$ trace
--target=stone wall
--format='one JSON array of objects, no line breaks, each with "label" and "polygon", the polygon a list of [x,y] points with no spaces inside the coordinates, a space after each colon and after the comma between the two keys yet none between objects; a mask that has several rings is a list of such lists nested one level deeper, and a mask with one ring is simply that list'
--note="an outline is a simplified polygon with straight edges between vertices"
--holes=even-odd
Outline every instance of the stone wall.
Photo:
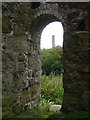
[{"label": "stone wall", "polygon": [[63,46],[64,52],[63,58],[64,66],[64,76],[63,80],[64,88],[64,94],[62,107],[62,111],[88,110],[88,75],[87,76],[88,70],[88,53],[87,55],[88,47],[88,34],[89,36],[88,27],[88,12],[89,4],[87,3],[61,3],[56,3],[3,3],[2,6],[2,29],[3,35],[2,58],[2,71],[3,75],[2,79],[3,97],[3,117],[8,117],[6,116],[18,114],[26,108],[30,108],[30,109],[36,106],[38,106],[40,99],[40,90],[41,72],[40,49],[40,39],[41,33],[45,26],[49,23],[55,21],[61,21],[63,25],[64,29],[64,48]]},{"label": "stone wall", "polygon": [[65,31],[64,36],[64,47],[63,45],[64,53],[63,57],[64,71],[64,76],[63,80],[64,88],[64,93],[62,110],[65,111],[75,111],[86,110],[90,109],[89,103],[89,99],[90,93],[88,84],[89,77],[90,79],[88,72],[89,72],[88,67],[88,59],[89,41],[89,28],[90,28],[88,19],[89,19],[88,13],[89,11],[88,6],[89,8],[89,4],[79,3],[72,3],[72,4],[70,7],[74,7],[74,9],[72,8],[71,12],[68,15],[66,23],[67,23],[68,29]]},{"label": "stone wall", "polygon": [[2,50],[3,48],[2,55],[3,53],[2,58],[3,63],[2,64],[3,74],[2,78],[3,92],[3,116],[10,115],[10,113],[17,114],[19,113],[26,108],[26,107],[31,108],[34,106],[37,106],[40,100],[40,86],[41,74],[41,70],[39,52],[39,44],[38,44],[31,40],[31,36],[28,32],[29,19],[30,19],[29,15],[31,11],[29,10],[29,6],[25,5],[27,4],[17,3],[3,3],[3,13],[2,20],[3,40],[3,45]]}]

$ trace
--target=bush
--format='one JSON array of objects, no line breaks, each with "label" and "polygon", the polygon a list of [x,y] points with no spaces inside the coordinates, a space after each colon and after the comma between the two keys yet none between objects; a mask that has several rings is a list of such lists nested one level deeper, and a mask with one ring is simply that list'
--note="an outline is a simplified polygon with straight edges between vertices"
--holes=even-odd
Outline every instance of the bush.
[{"label": "bush", "polygon": [[62,47],[58,46],[50,49],[42,49],[41,51],[41,55],[42,69],[42,73],[48,75],[50,75],[51,72],[55,74],[56,75],[61,74],[63,70],[62,57],[62,52],[63,54]]},{"label": "bush", "polygon": [[55,76],[52,74],[48,75],[50,76],[43,75],[41,83],[41,99],[40,106],[38,107],[36,107],[32,109],[25,110],[19,115],[15,117],[18,118],[29,118],[39,120],[41,118],[45,119],[54,114],[58,112],[59,111],[50,111],[50,106],[54,104],[62,104],[62,100],[63,92],[64,91],[62,85],[63,87],[62,80],[62,76]]},{"label": "bush", "polygon": [[43,75],[41,83],[41,97],[48,101],[49,102],[54,102],[54,104],[62,104],[63,93],[64,91],[62,81],[62,76],[57,75],[59,76],[49,75],[50,76]]}]

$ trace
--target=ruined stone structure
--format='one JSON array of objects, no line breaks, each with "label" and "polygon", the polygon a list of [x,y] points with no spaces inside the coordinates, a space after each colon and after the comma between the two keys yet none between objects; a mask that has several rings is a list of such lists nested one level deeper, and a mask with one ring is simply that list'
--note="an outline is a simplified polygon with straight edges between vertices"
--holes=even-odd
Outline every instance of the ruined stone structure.
[{"label": "ruined stone structure", "polygon": [[38,105],[40,100],[40,85],[41,77],[42,69],[41,71],[40,50],[40,41],[41,33],[45,26],[51,22],[58,21],[62,22],[64,30],[63,58],[64,70],[63,84],[64,90],[63,102],[62,107],[62,111],[71,111],[88,110],[90,107],[88,104],[89,96],[88,81],[89,77],[88,72],[88,38],[90,25],[89,24],[90,21],[88,13],[89,13],[89,3],[63,3],[58,2],[58,3],[53,2],[43,3],[20,3],[16,3],[2,3],[2,32],[3,37],[2,56],[2,85],[3,97],[2,101],[3,105],[3,117],[11,115],[18,114],[22,111],[27,108],[31,108]]},{"label": "ruined stone structure", "polygon": [[52,35],[52,48],[55,47],[55,35]]}]

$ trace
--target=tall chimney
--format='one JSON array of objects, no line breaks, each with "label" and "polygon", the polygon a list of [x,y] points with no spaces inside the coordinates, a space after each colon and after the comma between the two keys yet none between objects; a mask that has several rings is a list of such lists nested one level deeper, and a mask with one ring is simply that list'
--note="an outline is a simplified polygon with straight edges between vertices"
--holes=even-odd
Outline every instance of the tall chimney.
[{"label": "tall chimney", "polygon": [[52,48],[55,47],[55,35],[52,35]]}]

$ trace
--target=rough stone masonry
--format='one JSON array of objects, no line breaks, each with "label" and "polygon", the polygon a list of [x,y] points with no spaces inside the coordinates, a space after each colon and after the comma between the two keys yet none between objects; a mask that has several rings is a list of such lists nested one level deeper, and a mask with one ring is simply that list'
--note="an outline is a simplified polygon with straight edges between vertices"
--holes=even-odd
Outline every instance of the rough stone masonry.
[{"label": "rough stone masonry", "polygon": [[90,101],[90,88],[88,82],[89,76],[88,71],[89,73],[88,66],[88,54],[89,44],[88,37],[89,39],[90,21],[90,5],[88,2],[84,2],[79,3],[75,2],[69,3],[57,2],[59,3],[53,2],[42,3],[36,2],[23,2],[6,2],[2,4],[2,35],[3,41],[2,39],[3,44],[2,49],[2,87],[3,95],[2,100],[3,114],[3,118],[12,115],[18,114],[25,109],[30,108],[30,109],[34,107],[39,105],[40,99],[40,85],[42,70],[41,71],[40,48],[40,39],[42,31],[46,25],[52,22],[57,21],[61,21],[64,29],[63,60],[64,70],[63,81],[64,93],[62,106],[61,110],[65,112],[66,111],[70,111],[89,110],[90,108],[88,101]]}]

